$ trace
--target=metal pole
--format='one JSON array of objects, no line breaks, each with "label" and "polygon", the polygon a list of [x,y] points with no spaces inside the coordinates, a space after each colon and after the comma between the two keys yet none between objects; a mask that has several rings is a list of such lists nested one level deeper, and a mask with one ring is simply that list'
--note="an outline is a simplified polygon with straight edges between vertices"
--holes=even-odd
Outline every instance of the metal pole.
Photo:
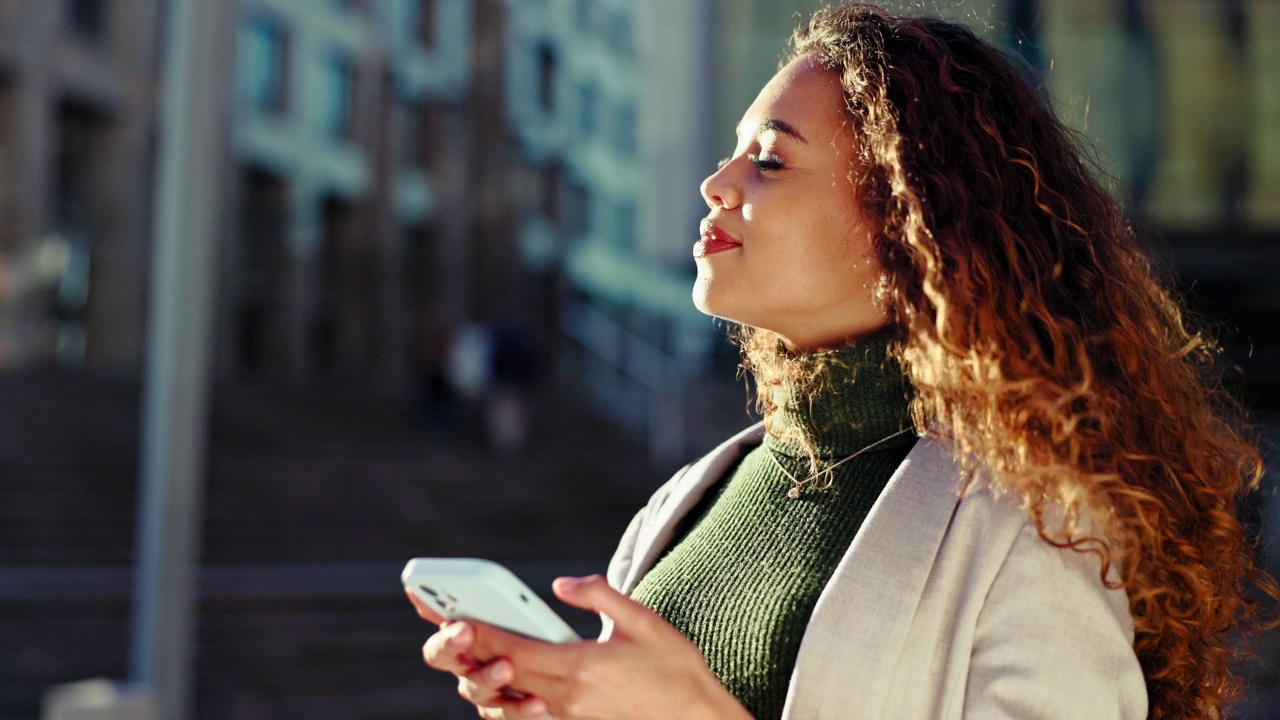
[{"label": "metal pole", "polygon": [[184,720],[189,716],[195,622],[195,593],[202,510],[203,471],[205,460],[216,233],[218,221],[222,115],[219,75],[225,72],[222,25],[226,0],[169,0],[167,48],[160,121],[161,140],[155,190],[149,326],[143,408],[130,679],[149,690],[161,719]]}]

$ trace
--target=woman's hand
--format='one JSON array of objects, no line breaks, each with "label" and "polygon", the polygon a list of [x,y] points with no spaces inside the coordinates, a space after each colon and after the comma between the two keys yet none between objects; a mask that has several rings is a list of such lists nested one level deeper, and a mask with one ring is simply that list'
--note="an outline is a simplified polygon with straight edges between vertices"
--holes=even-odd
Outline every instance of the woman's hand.
[{"label": "woman's hand", "polygon": [[441,630],[430,638],[424,646],[423,653],[428,665],[436,669],[453,673],[458,679],[458,693],[476,706],[481,717],[496,720],[519,718],[546,718],[546,703],[538,698],[520,695],[509,686],[513,673],[511,662],[504,658],[496,658],[482,663],[472,654],[478,628],[484,628],[486,632],[503,632],[488,626],[463,622],[444,623]]},{"label": "woman's hand", "polygon": [[[511,673],[510,662],[500,658],[482,662],[473,654],[472,647],[475,640],[475,629],[472,623],[446,621],[427,604],[406,589],[406,594],[422,618],[440,626],[440,630],[429,638],[423,648],[424,659],[431,668],[454,674],[459,680],[459,694],[477,706],[481,717],[496,720],[511,718],[543,718],[546,713],[545,703],[535,698],[521,697],[509,689],[508,684]],[[500,631],[480,625],[494,632]]]},{"label": "woman's hand", "polygon": [[460,693],[479,707],[483,718],[537,718],[548,712],[562,720],[620,718],[751,718],[711,672],[698,648],[651,610],[610,588],[604,578],[593,576],[585,579],[559,578],[552,588],[566,604],[607,615],[614,621],[614,631],[609,641],[553,644],[528,639],[476,622],[451,623],[427,641],[423,655],[430,666],[458,675]]}]

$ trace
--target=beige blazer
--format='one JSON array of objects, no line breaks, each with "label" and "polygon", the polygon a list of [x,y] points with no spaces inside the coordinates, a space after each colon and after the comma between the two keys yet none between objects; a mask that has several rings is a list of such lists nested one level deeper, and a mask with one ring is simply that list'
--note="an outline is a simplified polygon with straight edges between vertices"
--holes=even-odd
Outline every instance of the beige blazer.
[{"label": "beige blazer", "polygon": [[[1125,593],[1102,586],[1096,557],[1057,549],[1042,541],[1022,510],[978,486],[959,496],[959,470],[944,442],[926,436],[914,446],[878,498],[817,602],[801,644],[782,717],[790,719],[831,718],[990,718],[1099,720],[1147,717],[1147,699],[1144,678],[1133,648],[1132,622]],[[764,437],[758,423],[684,469],[658,490],[629,526],[608,569],[609,581],[628,594],[669,545],[679,522],[714,484]]]}]

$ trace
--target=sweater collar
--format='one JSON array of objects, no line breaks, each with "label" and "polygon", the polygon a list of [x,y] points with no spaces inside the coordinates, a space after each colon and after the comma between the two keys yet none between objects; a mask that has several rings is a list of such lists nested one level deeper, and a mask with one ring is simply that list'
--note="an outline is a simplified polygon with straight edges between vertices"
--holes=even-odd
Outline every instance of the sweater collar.
[{"label": "sweater collar", "polygon": [[[785,384],[775,389],[773,397],[777,408],[770,419],[765,444],[777,453],[792,456],[808,456],[798,435],[807,439],[819,457],[832,460],[855,453],[911,425],[908,409],[912,390],[897,361],[889,356],[888,332],[882,332],[837,349],[814,353],[807,359],[817,363],[814,379],[806,391],[798,391],[793,385]],[[915,433],[907,432],[880,445],[876,449],[915,443]]]}]

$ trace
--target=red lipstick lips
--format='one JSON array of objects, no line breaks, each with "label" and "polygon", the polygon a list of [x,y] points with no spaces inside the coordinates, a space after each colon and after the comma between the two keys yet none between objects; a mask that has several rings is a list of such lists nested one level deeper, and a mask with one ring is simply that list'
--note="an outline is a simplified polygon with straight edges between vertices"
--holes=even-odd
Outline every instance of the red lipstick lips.
[{"label": "red lipstick lips", "polygon": [[701,235],[698,241],[693,245],[693,257],[699,258],[720,252],[741,247],[741,243],[735,240],[721,229],[710,223],[704,222],[701,227]]}]

